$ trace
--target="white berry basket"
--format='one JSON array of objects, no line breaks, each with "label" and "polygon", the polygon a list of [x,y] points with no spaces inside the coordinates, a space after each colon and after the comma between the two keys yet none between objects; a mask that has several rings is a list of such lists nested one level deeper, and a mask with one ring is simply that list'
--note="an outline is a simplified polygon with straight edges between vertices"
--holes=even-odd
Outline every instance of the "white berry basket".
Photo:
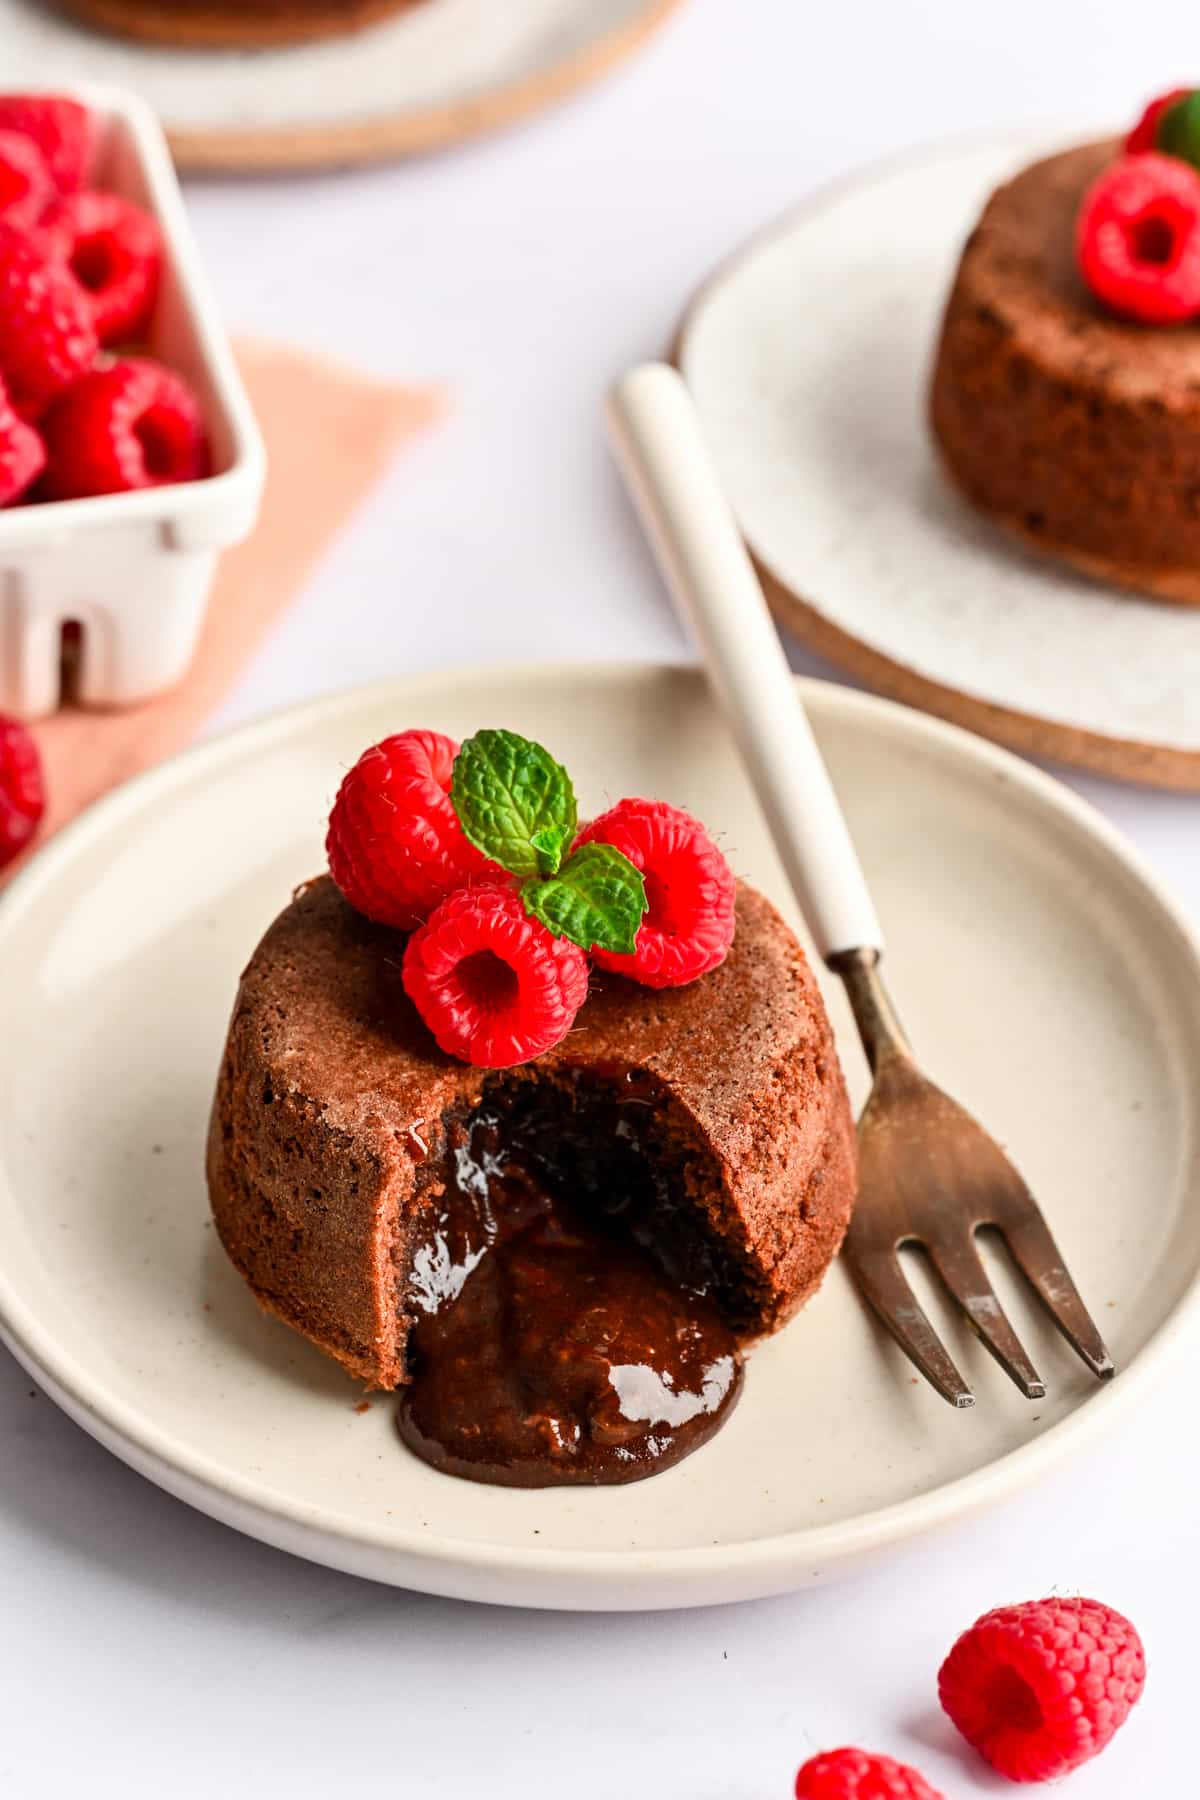
[{"label": "white berry basket", "polygon": [[192,386],[204,412],[212,448],[213,474],[202,480],[120,494],[7,508],[0,512],[0,710],[29,720],[54,711],[60,704],[63,628],[75,622],[81,633],[72,679],[72,696],[83,705],[124,707],[168,690],[184,676],[198,644],[219,552],[249,534],[257,517],[265,472],[264,446],[194,243],[167,144],[154,114],[138,97],[121,89],[85,83],[46,91],[68,94],[90,108],[96,125],[95,185],[118,192],[154,213],[163,235],[165,254],[162,286],[147,338],[148,352],[179,372]]}]

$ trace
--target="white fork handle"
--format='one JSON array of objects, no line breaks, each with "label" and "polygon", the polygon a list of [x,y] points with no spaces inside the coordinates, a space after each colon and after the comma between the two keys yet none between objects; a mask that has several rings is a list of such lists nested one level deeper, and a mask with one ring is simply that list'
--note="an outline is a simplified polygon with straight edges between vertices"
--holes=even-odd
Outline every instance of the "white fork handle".
[{"label": "white fork handle", "polygon": [[824,959],[854,949],[883,949],[879,922],[849,831],[806,715],[756,575],[704,441],[696,408],[680,375],[664,364],[649,364],[631,371],[611,392],[607,414],[616,455],[674,599],[698,643],[710,679],[731,726],[787,874]]}]

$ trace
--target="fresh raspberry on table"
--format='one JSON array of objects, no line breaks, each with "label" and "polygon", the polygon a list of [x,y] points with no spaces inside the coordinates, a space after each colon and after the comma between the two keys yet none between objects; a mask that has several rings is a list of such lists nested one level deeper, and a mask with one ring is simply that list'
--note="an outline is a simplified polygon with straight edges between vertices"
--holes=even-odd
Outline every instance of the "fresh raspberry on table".
[{"label": "fresh raspberry on table", "polygon": [[0,868],[12,861],[34,837],[46,807],[41,760],[36,744],[26,727],[16,720],[0,715]]},{"label": "fresh raspberry on table", "polygon": [[27,137],[0,127],[0,220],[17,230],[28,231],[37,226],[56,192],[42,157],[35,144]]},{"label": "fresh raspberry on table", "polygon": [[44,469],[46,460],[44,444],[36,430],[18,416],[11,404],[2,380],[0,380],[0,507],[11,504],[29,489]]},{"label": "fresh raspberry on table", "polygon": [[1200,314],[1200,172],[1175,157],[1149,153],[1119,161],[1100,175],[1084,196],[1076,227],[1076,253],[1081,275],[1095,296],[1115,314],[1146,324],[1165,325],[1189,320]]},{"label": "fresh raspberry on table", "polygon": [[0,222],[0,373],[4,378],[13,404],[22,417],[35,418],[50,402],[91,366],[99,346],[87,298],[69,269],[47,260],[40,249],[26,235]]},{"label": "fresh raspberry on table", "polygon": [[84,187],[89,171],[93,145],[93,124],[87,108],[68,98],[45,95],[18,95],[0,96],[0,130],[16,132],[30,139],[40,152],[54,187],[61,193],[72,193]]},{"label": "fresh raspberry on table", "polygon": [[154,361],[130,358],[84,375],[47,413],[40,423],[48,457],[42,492],[49,498],[65,499],[151,488],[199,479],[209,473],[210,461],[204,422],[198,402],[181,377]]},{"label": "fresh raspberry on table", "polygon": [[941,1705],[967,1741],[1001,1774],[1015,1781],[1045,1781],[1065,1775],[1103,1750],[1141,1696],[1145,1679],[1145,1656],[1138,1633],[1125,1617],[1099,1602],[1068,1597],[1008,1606],[989,1612],[959,1638],[939,1672]]},{"label": "fresh raspberry on table", "polygon": [[116,194],[85,191],[54,202],[38,227],[52,254],[62,257],[87,295],[99,341],[108,344],[133,338],[147,326],[159,289],[163,259],[162,237],[156,221],[140,207]]},{"label": "fresh raspberry on table", "polygon": [[326,848],[333,879],[350,904],[373,921],[408,931],[421,923],[449,893],[471,881],[504,879],[504,873],[467,840],[449,797],[453,768],[459,747],[452,739],[433,731],[409,730],[387,738],[365,751],[343,780],[331,812]]},{"label": "fresh raspberry on table", "polygon": [[943,1800],[917,1771],[886,1756],[869,1754],[857,1748],[845,1747],[817,1755],[802,1766],[796,1778],[795,1791],[798,1800]]},{"label": "fresh raspberry on table", "polygon": [[1164,114],[1179,101],[1187,96],[1192,90],[1186,87],[1176,87],[1152,99],[1145,108],[1138,122],[1125,141],[1125,152],[1130,155],[1153,151],[1156,147],[1157,128]]},{"label": "fresh raspberry on table", "polygon": [[409,939],[403,965],[404,988],[443,1052],[480,1067],[511,1067],[546,1052],[567,1037],[589,987],[585,952],[565,938],[556,937],[526,911],[519,894],[510,886],[487,883],[456,889]]},{"label": "fresh raspberry on table", "polygon": [[687,813],[660,801],[625,798],[582,829],[576,845],[592,842],[609,844],[625,855],[645,877],[647,909],[638,931],[636,949],[632,955],[595,951],[598,965],[655,988],[683,985],[716,968],[725,958],[733,939],[735,927],[735,882],[726,860],[702,825]]}]

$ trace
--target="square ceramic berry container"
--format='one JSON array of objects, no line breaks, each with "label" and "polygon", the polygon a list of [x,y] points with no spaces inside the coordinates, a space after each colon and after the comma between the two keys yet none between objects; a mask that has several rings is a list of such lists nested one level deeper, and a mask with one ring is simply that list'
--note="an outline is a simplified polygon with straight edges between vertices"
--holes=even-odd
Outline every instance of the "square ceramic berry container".
[{"label": "square ceramic berry container", "polygon": [[263,444],[212,293],[200,265],[166,140],[152,111],[135,95],[109,86],[57,84],[46,92],[66,93],[90,108],[96,121],[95,185],[117,191],[154,214],[162,231],[165,251],[163,282],[147,341],[149,352],[179,372],[191,384],[204,411],[212,448],[213,473],[203,480],[128,493],[7,508],[0,512],[0,710],[28,719],[51,713],[60,705],[63,629],[76,622],[81,632],[72,696],[87,706],[124,706],[170,689],[185,675],[200,636],[219,552],[248,535],[257,517],[265,473]]}]

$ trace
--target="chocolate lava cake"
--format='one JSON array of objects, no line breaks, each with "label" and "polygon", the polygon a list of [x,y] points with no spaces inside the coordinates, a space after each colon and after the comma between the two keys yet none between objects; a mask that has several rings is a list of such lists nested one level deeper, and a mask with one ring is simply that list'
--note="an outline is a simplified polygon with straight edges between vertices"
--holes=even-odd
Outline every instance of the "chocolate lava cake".
[{"label": "chocolate lava cake", "polygon": [[970,502],[1035,547],[1115,585],[1178,601],[1200,604],[1200,331],[1195,324],[1153,326],[1112,317],[1092,295],[1075,266],[1075,225],[1084,193],[1122,150],[1115,139],[1076,148],[1031,165],[992,195],[963,252],[943,324],[932,387],[931,424],[949,472]]},{"label": "chocolate lava cake", "polygon": [[[408,1443],[451,1472],[524,1484],[631,1479],[687,1452],[735,1397],[742,1341],[776,1328],[815,1291],[840,1246],[856,1186],[855,1134],[843,1078],[818,985],[793,933],[760,893],[739,886],[735,942],[721,967],[687,986],[657,992],[600,972],[567,1040],[530,1064],[499,1072],[459,1064],[438,1051],[401,986],[403,938],[354,912],[327,877],[305,886],[267,932],[243,976],[221,1068],[209,1139],[208,1182],[219,1237],[260,1302],[373,1388],[408,1388],[401,1430]],[[528,1303],[517,1357],[551,1359],[566,1413],[590,1421],[590,1441],[573,1447],[569,1472],[544,1474],[526,1438],[562,1427],[522,1399],[509,1442],[490,1415],[496,1320],[509,1318],[514,1281]],[[624,1444],[649,1403],[612,1391],[652,1376],[641,1342],[665,1330],[673,1347],[657,1387],[677,1413],[684,1386],[698,1394],[674,1446],[659,1432],[644,1451]],[[430,1454],[424,1409],[455,1420],[472,1458]],[[509,1235],[535,1214],[538,1226],[501,1283]],[[603,1324],[601,1361],[584,1327],[621,1311],[620,1329]]]},{"label": "chocolate lava cake", "polygon": [[351,33],[416,4],[421,0],[56,0],[57,5],[100,29],[149,42],[189,48],[248,48],[276,46]]}]

